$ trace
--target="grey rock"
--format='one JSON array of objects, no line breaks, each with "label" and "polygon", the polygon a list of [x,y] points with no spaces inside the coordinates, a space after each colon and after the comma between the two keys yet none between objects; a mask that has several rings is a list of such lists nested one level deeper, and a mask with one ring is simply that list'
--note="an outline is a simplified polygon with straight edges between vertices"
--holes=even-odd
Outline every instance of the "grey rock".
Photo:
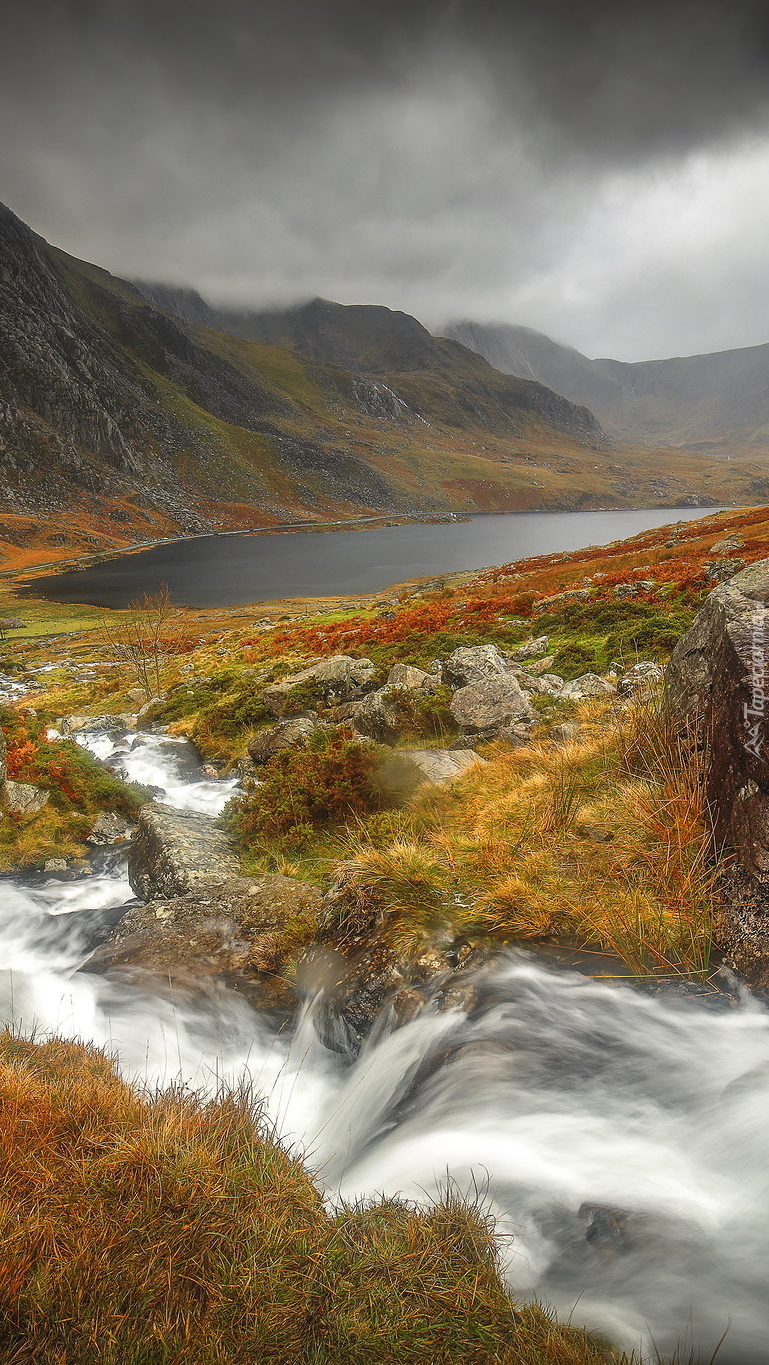
[{"label": "grey rock", "polygon": [[640,585],[633,583],[626,583],[622,584],[617,584],[614,588],[614,596],[618,598],[631,598],[637,596],[640,590]]},{"label": "grey rock", "polygon": [[560,694],[564,699],[579,700],[597,697],[606,697],[613,696],[616,692],[615,685],[594,673],[588,673],[564,684]]},{"label": "grey rock", "polygon": [[459,777],[469,768],[485,761],[471,749],[426,749],[424,750],[398,750],[398,756],[400,760],[410,763],[418,772],[422,780],[439,785],[442,785]]},{"label": "grey rock", "polygon": [[130,883],[136,895],[144,899],[155,897],[168,898],[183,895],[201,886],[238,877],[239,862],[231,840],[210,817],[151,804],[142,808],[137,829],[129,849],[128,870]]},{"label": "grey rock", "polygon": [[297,717],[280,722],[276,725],[258,732],[248,745],[248,755],[254,764],[263,765],[279,751],[306,747],[311,736],[319,727],[320,723],[316,718],[306,717]]},{"label": "grey rock", "polygon": [[519,678],[523,690],[532,694],[556,696],[560,695],[564,686],[564,679],[559,675],[546,673],[538,676],[534,675],[527,678]]},{"label": "grey rock", "polygon": [[376,670],[374,664],[368,659],[356,659],[346,655],[336,655],[319,661],[297,672],[264,689],[262,695],[264,702],[273,715],[280,717],[290,710],[292,703],[291,692],[298,688],[309,683],[315,684],[329,702],[334,701],[338,703],[353,699],[357,693],[371,683]]},{"label": "grey rock", "polygon": [[68,865],[66,859],[58,858],[50,858],[44,862],[43,871],[45,872],[66,871]]},{"label": "grey rock", "polygon": [[434,672],[430,673],[411,665],[403,663],[396,663],[390,670],[387,680],[387,684],[405,691],[433,691],[439,684],[439,679]]},{"label": "grey rock", "polygon": [[409,712],[400,695],[400,689],[389,685],[368,694],[356,707],[352,722],[355,729],[364,736],[382,744],[394,744],[406,728],[410,720]]},{"label": "grey rock", "polygon": [[134,826],[121,816],[113,812],[100,812],[96,819],[92,830],[86,842],[95,846],[109,845],[126,842],[131,836]]},{"label": "grey rock", "polygon": [[510,657],[514,662],[523,662],[547,654],[549,647],[549,637],[544,635],[526,642],[511,652]]},{"label": "grey rock", "polygon": [[617,684],[617,693],[619,697],[626,698],[650,689],[662,681],[664,677],[664,669],[652,661],[641,661],[622,674]]},{"label": "grey rock", "polygon": [[484,731],[504,726],[523,719],[534,719],[535,715],[528,699],[513,675],[507,675],[483,678],[477,682],[459,689],[452,698],[451,711],[458,724],[465,729],[472,731]]},{"label": "grey rock", "polygon": [[745,560],[741,558],[724,558],[705,563],[705,574],[708,579],[723,582],[728,581],[745,568]]},{"label": "grey rock", "polygon": [[450,655],[444,666],[444,678],[452,688],[461,688],[483,679],[506,675],[509,671],[509,662],[495,644],[485,644],[471,647],[460,647]]},{"label": "grey rock", "polygon": [[293,991],[286,979],[285,950],[278,937],[287,924],[318,917],[323,902],[317,888],[301,880],[275,874],[253,879],[233,877],[203,886],[169,900],[155,899],[146,904],[131,907],[85,965],[87,971],[148,974],[176,988],[209,989],[219,981],[236,989],[258,1008],[291,1008],[295,1003]]},{"label": "grey rock", "polygon": [[742,865],[767,895],[769,891],[769,605],[769,560],[762,560],[715,588],[675,649],[666,672],[665,695],[679,726],[704,739],[707,753],[706,794],[716,848],[734,847]]},{"label": "grey rock", "polygon": [[34,785],[6,778],[2,787],[2,802],[10,813],[23,817],[31,817],[39,813],[49,801],[50,792],[45,791]]},{"label": "grey rock", "polygon": [[558,743],[567,743],[577,739],[581,732],[582,727],[577,722],[564,722],[551,727],[550,734],[551,738]]}]

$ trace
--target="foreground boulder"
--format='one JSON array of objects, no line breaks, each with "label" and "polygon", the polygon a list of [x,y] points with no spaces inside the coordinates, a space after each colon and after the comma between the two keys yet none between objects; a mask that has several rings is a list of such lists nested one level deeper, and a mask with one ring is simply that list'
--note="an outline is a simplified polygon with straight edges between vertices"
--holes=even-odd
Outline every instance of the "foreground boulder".
[{"label": "foreground boulder", "polygon": [[322,905],[320,893],[310,883],[279,875],[267,875],[257,879],[234,878],[201,886],[185,895],[131,907],[87,962],[86,970],[97,973],[148,974],[181,989],[206,990],[219,983],[238,990],[257,1008],[292,1008],[295,1002],[293,990],[285,978],[285,958],[293,943],[286,930],[304,921],[314,926]]},{"label": "foreground boulder", "polygon": [[666,673],[666,698],[680,728],[702,738],[706,748],[706,799],[715,852],[734,851],[737,861],[723,872],[726,906],[721,934],[728,961],[752,981],[769,986],[769,559],[753,565],[713,590],[689,630],[676,646]]},{"label": "foreground boulder", "polygon": [[763,560],[713,590],[692,625],[676,646],[666,673],[666,697],[679,724],[703,736],[707,745],[707,795],[717,848],[735,847],[748,872],[769,889],[769,609],[769,560]]},{"label": "foreground boulder", "polygon": [[411,712],[400,687],[388,684],[381,688],[368,694],[355,708],[353,718],[354,727],[362,735],[378,743],[388,745],[394,744],[402,733],[408,729],[411,718]]},{"label": "foreground boulder", "polygon": [[136,895],[145,900],[157,897],[167,899],[187,894],[199,887],[237,877],[239,873],[239,862],[230,837],[219,829],[211,817],[150,804],[142,808],[137,829],[129,850],[128,869],[130,883]]}]

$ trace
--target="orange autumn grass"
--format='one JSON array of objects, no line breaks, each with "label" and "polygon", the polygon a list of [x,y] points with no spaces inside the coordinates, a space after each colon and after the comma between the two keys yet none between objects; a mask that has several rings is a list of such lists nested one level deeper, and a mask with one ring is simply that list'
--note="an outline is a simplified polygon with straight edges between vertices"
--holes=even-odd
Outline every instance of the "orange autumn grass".
[{"label": "orange autumn grass", "polygon": [[360,890],[371,889],[390,910],[388,936],[395,950],[410,951],[443,935],[489,937],[504,941],[543,939],[604,950],[636,973],[704,974],[708,968],[716,912],[715,871],[709,860],[704,809],[702,760],[696,745],[676,736],[658,700],[637,703],[617,719],[602,704],[588,702],[581,707],[579,739],[559,745],[547,740],[515,750],[487,750],[487,762],[472,769],[449,787],[426,789],[403,818],[396,839],[374,841],[359,830],[336,873],[341,881]]},{"label": "orange autumn grass", "polygon": [[493,1228],[483,1211],[450,1194],[424,1212],[398,1200],[328,1212],[298,1159],[280,1147],[243,1094],[211,1101],[180,1091],[144,1098],[122,1082],[102,1053],[56,1039],[40,1044],[0,1034],[0,1357],[5,1365],[252,1365],[433,1365],[437,1361],[467,1365],[631,1365],[579,1329],[558,1325],[540,1305],[513,1302],[500,1279]]}]

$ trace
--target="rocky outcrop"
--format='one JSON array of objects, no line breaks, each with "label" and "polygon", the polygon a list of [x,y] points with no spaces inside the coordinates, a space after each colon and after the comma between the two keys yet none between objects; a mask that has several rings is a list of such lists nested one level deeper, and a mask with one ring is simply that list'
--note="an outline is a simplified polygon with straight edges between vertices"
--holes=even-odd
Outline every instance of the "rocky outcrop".
[{"label": "rocky outcrop", "polygon": [[451,687],[459,689],[483,679],[501,677],[510,671],[509,662],[494,643],[468,647],[460,647],[450,655],[444,667],[444,678]]},{"label": "rocky outcrop", "polygon": [[132,907],[87,961],[86,971],[155,977],[162,986],[169,983],[176,989],[209,990],[218,982],[240,991],[256,1009],[292,1009],[295,1003],[293,988],[285,978],[285,958],[290,945],[285,928],[305,920],[311,925],[316,921],[322,905],[320,893],[308,882],[279,875],[269,875],[253,880],[238,877],[201,886],[188,894]]},{"label": "rocky outcrop", "polygon": [[694,622],[674,650],[666,675],[666,697],[680,725],[702,735],[707,745],[707,789],[716,846],[735,848],[748,872],[769,889],[769,561],[764,559],[712,591]]},{"label": "rocky outcrop", "polygon": [[152,804],[142,808],[137,829],[130,847],[128,865],[129,879],[135,894],[145,900],[159,897],[166,899],[184,895],[197,888],[239,876],[239,862],[230,839],[209,816],[175,810]]},{"label": "rocky outcrop", "polygon": [[427,692],[435,690],[440,684],[440,676],[436,673],[429,673],[415,666],[404,663],[397,663],[390,668],[387,680],[387,684],[405,691],[416,692]]},{"label": "rocky outcrop", "polygon": [[335,655],[311,665],[264,689],[261,695],[266,706],[274,716],[281,717],[294,710],[307,709],[307,696],[320,698],[327,705],[349,702],[362,695],[367,687],[371,686],[375,671],[375,665],[368,659],[358,659],[345,655]]},{"label": "rocky outcrop", "polygon": [[41,812],[48,802],[51,793],[32,784],[20,782],[6,778],[2,785],[0,792],[2,803],[10,813],[23,818],[30,818]]},{"label": "rocky outcrop", "polygon": [[721,936],[729,962],[753,981],[769,984],[769,559],[753,565],[711,592],[698,616],[674,650],[666,675],[666,699],[681,729],[702,740],[706,754],[706,799],[715,852],[733,851],[737,858],[723,873],[725,907]]}]

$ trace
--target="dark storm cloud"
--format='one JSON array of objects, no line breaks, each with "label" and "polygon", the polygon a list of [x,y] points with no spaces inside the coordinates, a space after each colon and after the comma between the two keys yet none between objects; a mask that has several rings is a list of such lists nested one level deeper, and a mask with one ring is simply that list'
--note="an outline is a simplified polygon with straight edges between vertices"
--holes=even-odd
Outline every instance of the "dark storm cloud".
[{"label": "dark storm cloud", "polygon": [[[749,285],[761,245],[731,222],[713,235],[715,182],[725,176],[743,194],[739,166],[760,154],[768,118],[767,16],[763,3],[673,2],[432,0],[368,4],[361,0],[34,0],[0,0],[1,197],[52,241],[121,273],[193,283],[217,300],[260,303],[323,293],[347,302],[369,300],[412,310],[434,325],[456,312],[502,317],[553,330],[587,348],[644,352],[758,340],[769,300]],[[714,304],[693,276],[701,272],[718,281],[729,306]],[[684,244],[677,228],[693,195],[701,210]],[[754,219],[767,209],[754,186],[743,207]]]}]

